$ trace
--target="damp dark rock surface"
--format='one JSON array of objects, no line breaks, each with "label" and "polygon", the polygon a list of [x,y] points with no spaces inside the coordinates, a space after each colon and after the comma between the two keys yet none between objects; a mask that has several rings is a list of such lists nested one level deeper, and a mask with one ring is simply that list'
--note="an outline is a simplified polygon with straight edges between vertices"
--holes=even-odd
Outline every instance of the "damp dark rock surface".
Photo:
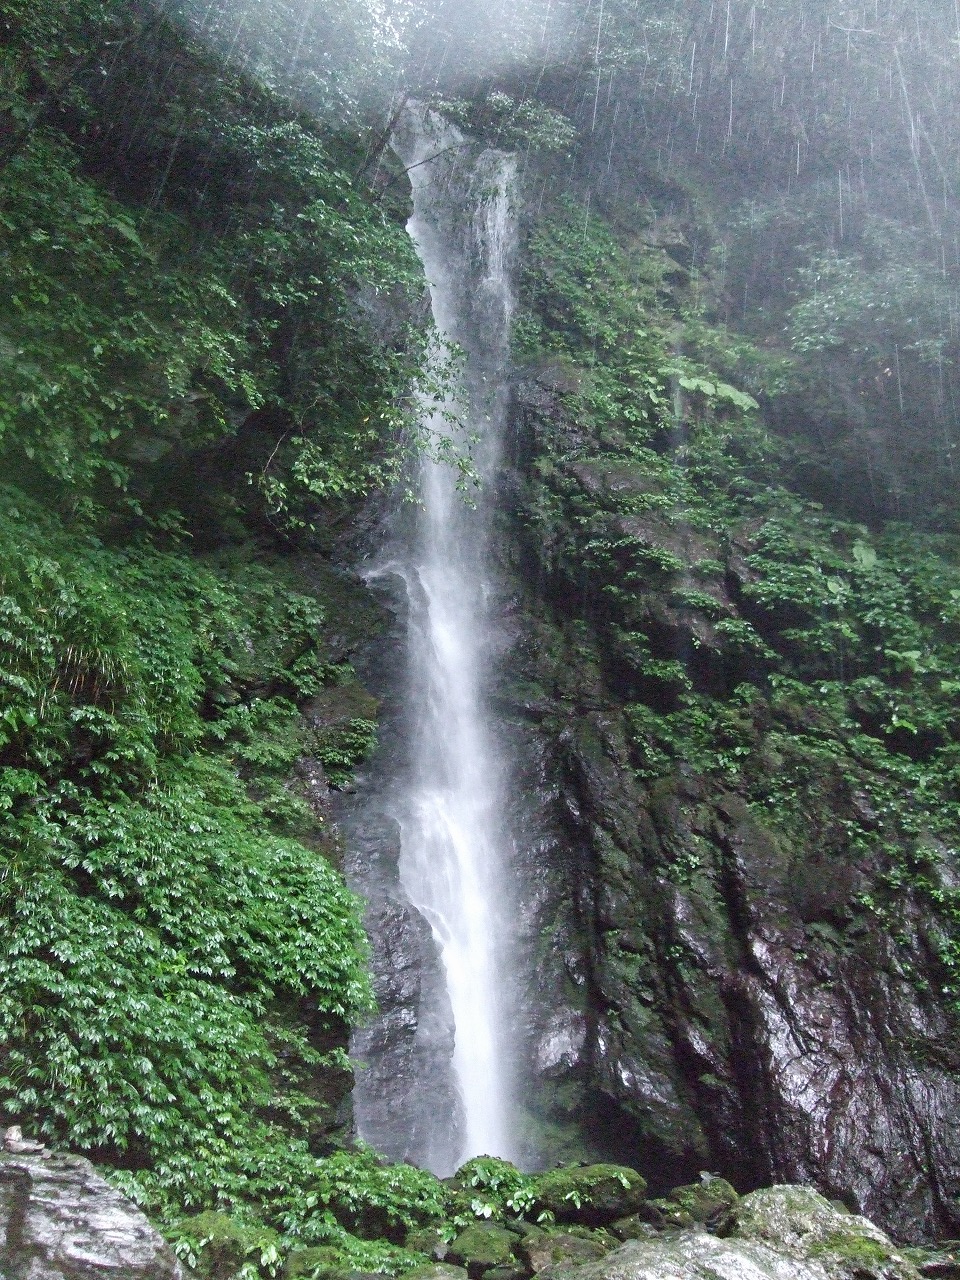
[{"label": "damp dark rock surface", "polygon": [[[579,573],[576,552],[590,513],[609,511],[623,485],[547,378],[520,383],[515,400],[515,467],[505,482],[515,579],[513,667],[501,694],[528,751],[531,843],[528,936],[536,959],[526,996],[527,1058],[535,1110],[547,1130],[573,1126],[589,1135],[583,1150],[637,1164],[659,1188],[712,1169],[744,1188],[780,1181],[809,1182],[906,1238],[956,1232],[960,1161],[960,1088],[950,1009],[923,887],[899,882],[893,900],[888,887],[893,854],[860,852],[849,834],[878,821],[866,799],[870,770],[827,760],[811,764],[806,810],[800,822],[756,801],[784,761],[774,745],[801,728],[802,706],[777,711],[760,699],[740,715],[740,750],[756,764],[753,777],[673,761],[652,778],[640,768],[631,702],[670,698],[625,668],[614,578]],[[645,551],[672,557],[670,576],[650,579],[642,594],[648,634],[660,635],[664,654],[688,652],[706,665],[695,678],[720,707],[733,676],[716,675],[738,661],[704,611],[712,599],[719,615],[738,620],[751,610],[743,587],[753,532],[747,527],[725,543],[652,514],[628,529]],[[698,607],[675,607],[677,577],[699,590]],[[889,841],[909,851],[912,836],[890,824]],[[933,872],[949,883],[952,865],[946,852]],[[550,537],[538,523],[550,503]],[[775,621],[764,634],[779,643]]]}]

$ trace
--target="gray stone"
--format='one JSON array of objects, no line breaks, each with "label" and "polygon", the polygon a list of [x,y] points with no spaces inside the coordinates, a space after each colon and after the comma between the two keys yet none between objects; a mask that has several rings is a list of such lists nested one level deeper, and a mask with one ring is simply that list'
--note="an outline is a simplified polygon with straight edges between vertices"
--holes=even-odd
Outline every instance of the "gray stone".
[{"label": "gray stone", "polygon": [[802,1263],[759,1242],[748,1240],[724,1240],[703,1232],[686,1232],[649,1241],[631,1240],[598,1262],[576,1267],[555,1266],[541,1272],[538,1280],[828,1280],[829,1273],[816,1262]]},{"label": "gray stone", "polygon": [[811,1188],[794,1186],[777,1186],[755,1192],[741,1199],[734,1211],[737,1237],[765,1243],[798,1259],[817,1262],[833,1280],[845,1280],[852,1276],[865,1280],[918,1280],[919,1273],[913,1264],[880,1229],[863,1217],[840,1210]]},{"label": "gray stone", "polygon": [[441,1262],[431,1265],[423,1266],[407,1272],[403,1273],[403,1280],[467,1280],[468,1274],[465,1268]]},{"label": "gray stone", "polygon": [[138,1209],[96,1172],[90,1162],[80,1157],[56,1154],[48,1156],[0,1154],[0,1275],[5,1280],[175,1280],[182,1280],[182,1272],[169,1246]]}]

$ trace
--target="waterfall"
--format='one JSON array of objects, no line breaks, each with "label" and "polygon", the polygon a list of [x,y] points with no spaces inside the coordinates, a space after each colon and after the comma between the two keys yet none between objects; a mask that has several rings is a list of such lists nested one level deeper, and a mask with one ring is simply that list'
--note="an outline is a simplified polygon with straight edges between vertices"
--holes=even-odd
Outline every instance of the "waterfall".
[{"label": "waterfall", "polygon": [[[426,1096],[418,1110],[420,1158],[443,1174],[467,1157],[480,1154],[516,1157],[518,1146],[512,1126],[512,1057],[502,998],[511,980],[511,837],[506,817],[510,781],[485,696],[497,634],[492,598],[489,488],[497,469],[506,407],[506,376],[512,307],[511,269],[515,237],[510,195],[515,169],[513,158],[491,149],[472,159],[459,132],[429,112],[410,111],[394,142],[413,185],[414,211],[407,227],[424,265],[437,330],[446,348],[454,344],[461,354],[453,389],[444,401],[423,404],[423,423],[439,446],[420,464],[417,508],[398,522],[385,556],[371,576],[389,574],[403,582],[407,620],[406,731],[400,760],[385,807],[400,832],[399,877],[406,899],[428,924],[442,967],[454,1035],[452,1068],[462,1107],[461,1120]],[[458,490],[459,469],[443,453],[464,428],[474,440],[472,459],[482,484],[474,501]],[[378,1099],[360,1085],[358,1115],[362,1135],[378,1145]],[[424,1078],[412,1088],[432,1089]]]}]

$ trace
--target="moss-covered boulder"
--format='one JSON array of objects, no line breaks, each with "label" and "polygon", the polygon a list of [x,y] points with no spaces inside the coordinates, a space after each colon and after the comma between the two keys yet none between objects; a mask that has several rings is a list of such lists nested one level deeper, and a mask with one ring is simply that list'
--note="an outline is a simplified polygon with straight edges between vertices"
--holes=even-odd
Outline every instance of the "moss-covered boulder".
[{"label": "moss-covered boulder", "polygon": [[535,1274],[554,1264],[576,1265],[597,1260],[615,1248],[619,1242],[605,1232],[553,1230],[527,1234],[518,1247],[518,1252]]},{"label": "moss-covered boulder", "polygon": [[519,1263],[513,1266],[500,1266],[489,1270],[483,1273],[481,1280],[527,1280],[530,1273],[526,1266]]},{"label": "moss-covered boulder", "polygon": [[403,1280],[468,1280],[468,1274],[465,1268],[442,1262],[420,1267],[403,1273]]},{"label": "moss-covered boulder", "polygon": [[[283,1274],[284,1278],[304,1278],[304,1280],[378,1280],[374,1273],[365,1272],[352,1267],[345,1263],[337,1250],[328,1246],[321,1246],[291,1251],[284,1265]],[[455,1277],[445,1277],[441,1280],[466,1280],[462,1275]]]},{"label": "moss-covered boulder", "polygon": [[667,1226],[686,1227],[702,1224],[712,1231],[725,1232],[732,1224],[734,1210],[740,1198],[731,1184],[722,1178],[714,1177],[704,1181],[678,1187],[670,1191],[666,1197],[650,1203],[663,1217],[663,1224]]},{"label": "moss-covered boulder", "polygon": [[178,1230],[178,1236],[192,1242],[197,1260],[196,1274],[206,1280],[230,1280],[248,1260],[254,1259],[259,1262],[261,1255],[269,1249],[276,1249],[279,1255],[279,1235],[268,1228],[240,1223],[225,1213],[207,1211],[181,1221]]},{"label": "moss-covered boulder", "polygon": [[825,1280],[825,1272],[817,1264],[802,1263],[757,1241],[721,1239],[700,1229],[680,1232],[671,1232],[649,1241],[632,1240],[598,1261],[577,1267],[558,1264],[541,1273],[536,1280]]},{"label": "moss-covered boulder", "polygon": [[833,1280],[919,1280],[919,1272],[911,1261],[880,1229],[863,1217],[840,1210],[811,1188],[794,1186],[776,1186],[755,1192],[741,1199],[734,1210],[735,1234],[738,1238],[762,1242],[797,1259],[816,1264]]},{"label": "moss-covered boulder", "polygon": [[516,1260],[514,1250],[518,1242],[518,1235],[494,1223],[478,1222],[467,1227],[453,1240],[448,1251],[446,1261],[463,1266],[467,1269],[469,1276],[477,1280],[487,1271],[495,1268],[514,1265]]},{"label": "moss-covered boulder", "polygon": [[632,1168],[609,1164],[596,1164],[579,1167],[568,1167],[550,1171],[537,1178],[535,1188],[537,1211],[551,1211],[558,1222],[571,1222],[592,1225],[605,1225],[636,1212],[644,1202],[647,1185],[645,1179]]},{"label": "moss-covered boulder", "polygon": [[945,1241],[935,1247],[904,1247],[903,1254],[917,1267],[922,1277],[929,1277],[933,1280],[960,1280],[960,1241]]},{"label": "moss-covered boulder", "polygon": [[448,1245],[442,1233],[438,1228],[422,1227],[416,1227],[407,1231],[404,1242],[405,1248],[412,1252],[423,1254],[437,1263],[441,1263],[445,1261],[448,1251]]},{"label": "moss-covered boulder", "polygon": [[309,1280],[358,1280],[361,1274],[345,1266],[337,1250],[328,1246],[293,1250],[287,1257],[283,1272],[284,1278],[309,1278]]},{"label": "moss-covered boulder", "polygon": [[339,1259],[336,1251],[328,1247],[317,1247],[294,1250],[288,1256],[285,1263],[283,1273],[284,1277],[309,1277],[321,1268],[325,1270],[334,1268],[339,1265]]},{"label": "moss-covered boulder", "polygon": [[637,1213],[618,1219],[610,1225],[609,1231],[621,1241],[650,1239],[666,1228],[668,1224],[664,1213],[652,1202],[647,1202]]}]

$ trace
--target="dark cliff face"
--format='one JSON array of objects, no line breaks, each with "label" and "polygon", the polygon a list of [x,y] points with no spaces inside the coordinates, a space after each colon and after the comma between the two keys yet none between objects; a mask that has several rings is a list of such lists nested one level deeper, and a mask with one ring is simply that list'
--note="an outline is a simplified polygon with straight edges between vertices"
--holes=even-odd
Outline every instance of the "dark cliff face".
[{"label": "dark cliff face", "polygon": [[[403,582],[388,569],[369,583],[381,622],[356,661],[362,680],[378,700],[380,726],[378,747],[349,790],[339,795],[334,806],[344,841],[346,876],[366,900],[365,925],[370,941],[370,961],[377,1012],[354,1032],[350,1048],[357,1067],[352,1109],[359,1134],[390,1158],[429,1167],[451,1166],[459,1153],[462,1107],[452,1075],[453,1021],[438,952],[427,921],[408,900],[400,881],[401,834],[396,815],[396,792],[405,775],[410,729],[410,710],[404,707],[407,603]],[[372,505],[365,522],[359,521],[341,552],[345,561],[374,563],[391,521],[381,507]],[[428,1138],[428,1116],[438,1109],[450,1118],[447,1146],[438,1151]],[[394,519],[406,519],[410,513],[402,510]]]},{"label": "dark cliff face", "polygon": [[[738,748],[756,770],[751,777],[677,761],[654,777],[640,767],[628,710],[642,696],[624,673],[599,581],[557,548],[584,510],[605,500],[594,447],[548,381],[521,383],[515,403],[516,468],[505,481],[517,595],[513,603],[514,654],[500,695],[525,744],[528,842],[521,855],[530,888],[523,927],[536,959],[524,1023],[535,1113],[548,1146],[574,1124],[587,1144],[635,1164],[657,1184],[716,1170],[745,1187],[783,1181],[810,1182],[907,1238],[958,1230],[960,1072],[935,923],[923,894],[894,877],[884,855],[866,855],[850,834],[882,822],[849,772],[825,759],[809,782],[800,819],[755,800],[788,765],[778,753],[777,712],[755,703]],[[735,537],[705,548],[705,535],[673,526],[653,514],[643,521],[646,544],[670,548],[677,573],[700,576],[730,619],[741,615],[745,544]],[[708,672],[727,662],[706,618],[673,607],[666,583],[644,588],[647,628]],[[550,505],[556,537],[531,536],[530,511]],[[947,888],[956,872],[943,849],[935,871]],[[542,458],[565,454],[544,483]],[[718,713],[724,692],[714,677]]]}]

